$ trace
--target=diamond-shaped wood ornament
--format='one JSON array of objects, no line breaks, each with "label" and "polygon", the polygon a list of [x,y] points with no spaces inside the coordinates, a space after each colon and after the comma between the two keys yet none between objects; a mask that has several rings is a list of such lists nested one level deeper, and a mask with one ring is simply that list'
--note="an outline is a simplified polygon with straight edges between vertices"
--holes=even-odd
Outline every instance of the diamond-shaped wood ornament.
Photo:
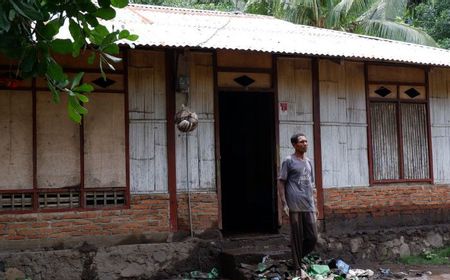
[{"label": "diamond-shaped wood ornament", "polygon": [[410,98],[414,98],[420,95],[420,91],[419,93],[415,88],[411,88],[405,91],[405,92]]},{"label": "diamond-shaped wood ornament", "polygon": [[246,87],[255,82],[255,80],[247,76],[248,75],[245,75],[238,77],[234,79],[235,82],[244,87]]},{"label": "diamond-shaped wood ornament", "polygon": [[100,87],[105,88],[109,87],[110,86],[116,82],[116,81],[109,79],[110,78],[103,79],[103,77],[99,77],[98,79],[91,81],[95,84]]},{"label": "diamond-shaped wood ornament", "polygon": [[392,91],[387,88],[383,86],[382,86],[376,90],[375,89],[375,93],[382,97],[385,97],[391,93]]}]

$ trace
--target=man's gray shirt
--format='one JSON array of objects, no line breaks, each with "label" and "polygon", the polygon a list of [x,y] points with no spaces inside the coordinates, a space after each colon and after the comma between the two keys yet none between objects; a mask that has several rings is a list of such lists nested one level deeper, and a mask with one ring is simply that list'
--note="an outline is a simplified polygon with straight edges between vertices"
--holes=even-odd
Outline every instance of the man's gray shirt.
[{"label": "man's gray shirt", "polygon": [[279,179],[285,181],[285,194],[288,207],[290,212],[311,212],[315,211],[315,208],[313,196],[313,185],[314,179],[312,165],[310,159],[305,157],[303,160],[298,158],[294,154],[286,157],[282,164]]}]

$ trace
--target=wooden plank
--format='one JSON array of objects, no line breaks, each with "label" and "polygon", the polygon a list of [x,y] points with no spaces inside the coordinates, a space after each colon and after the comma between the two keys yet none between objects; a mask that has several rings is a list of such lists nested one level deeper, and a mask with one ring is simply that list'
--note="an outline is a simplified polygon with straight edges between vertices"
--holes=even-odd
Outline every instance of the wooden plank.
[{"label": "wooden plank", "polygon": [[450,105],[450,71],[444,68],[433,68],[429,74],[430,113],[431,117],[431,132],[433,152],[433,166],[434,182],[438,184],[450,184],[450,169],[447,167],[450,166],[450,113],[448,109]]},{"label": "wooden plank", "polygon": [[155,111],[154,74],[154,68],[139,68],[129,67],[128,74],[129,72],[129,116],[130,120],[155,119]]},{"label": "wooden plank", "polygon": [[241,51],[217,50],[217,65],[220,67],[241,67],[264,68],[272,68],[272,58],[270,53],[264,53]]},{"label": "wooden plank", "polygon": [[287,108],[279,108],[279,158],[280,164],[287,156],[292,154],[294,150],[290,142],[290,137],[296,133],[304,133],[309,140],[309,144],[307,156],[314,161],[315,153],[315,144],[313,122],[313,94],[311,59],[295,58],[278,58],[277,63],[277,75],[278,107],[282,104],[287,104]]},{"label": "wooden plank", "polygon": [[32,97],[31,92],[0,91],[0,127],[2,131],[0,135],[0,189],[28,189],[32,188],[33,182],[33,177],[32,142],[33,138],[32,131]]},{"label": "wooden plank", "polygon": [[215,156],[214,149],[215,145],[214,138],[214,122],[209,121],[207,122],[201,122],[198,129],[197,136],[199,140],[199,152],[200,156],[199,169],[199,188],[203,189],[215,190]]},{"label": "wooden plank", "polygon": [[423,68],[406,67],[406,66],[401,67],[395,66],[372,65],[368,65],[368,81],[404,82],[421,83],[425,83],[425,73]]},{"label": "wooden plank", "polygon": [[128,86],[129,100],[130,136],[130,154],[131,166],[130,170],[131,178],[131,189],[132,193],[145,193],[164,192],[168,192],[167,171],[166,115],[166,88],[164,58],[164,52],[146,51],[136,51],[132,50],[130,54],[128,71],[129,75],[129,88]]},{"label": "wooden plank", "polygon": [[87,108],[89,111],[85,119],[85,188],[102,187],[122,187],[126,185],[125,151],[124,94],[117,94],[103,93],[91,95]]},{"label": "wooden plank", "polygon": [[166,136],[165,130],[166,126],[165,121],[144,121],[140,122],[134,121],[130,121],[130,146],[133,147],[130,154],[131,170],[133,170],[131,178],[132,193],[140,193],[167,192],[167,162],[166,157],[167,153]]},{"label": "wooden plank", "polygon": [[212,56],[211,54],[199,53],[191,53],[190,78],[190,90],[189,94],[190,104],[190,108],[202,119],[213,119],[214,107],[213,81]]},{"label": "wooden plank", "polygon": [[[176,130],[176,150],[177,190],[187,190],[187,175],[189,175],[189,188],[192,190],[213,190],[216,188],[215,179],[215,162],[214,129],[214,89],[212,59],[212,54],[208,53],[190,53],[190,59],[191,65],[189,66],[190,80],[190,86],[188,100],[184,94],[177,94],[177,104],[188,102],[190,110],[198,114],[199,120],[199,124],[196,130],[187,134]],[[188,143],[188,150],[186,154],[186,140]]]},{"label": "wooden plank", "polygon": [[366,109],[365,88],[364,67],[364,63],[352,63],[346,62],[345,65],[346,69],[345,74],[346,72],[346,86],[345,90],[346,94],[346,106],[347,121],[351,123],[356,123],[367,124],[366,117]]},{"label": "wooden plank", "polygon": [[320,76],[320,90],[322,146],[323,176],[323,183],[325,187],[360,186],[369,184],[368,172],[367,137],[366,128],[367,130],[364,72],[364,64],[344,61],[337,63],[327,60],[320,60],[319,66]]},{"label": "wooden plank", "polygon": [[80,132],[79,125],[69,119],[67,113],[67,95],[61,94],[61,100],[59,104],[54,104],[50,92],[37,92],[36,111],[37,117],[36,121],[37,127],[37,184],[39,188],[57,188],[69,186],[80,186]]},{"label": "wooden plank", "polygon": [[309,59],[298,59],[280,58],[278,61],[278,103],[287,103],[287,111],[279,110],[279,119],[281,120],[302,121],[311,122],[313,118],[312,109],[312,88],[311,67],[311,63]]}]

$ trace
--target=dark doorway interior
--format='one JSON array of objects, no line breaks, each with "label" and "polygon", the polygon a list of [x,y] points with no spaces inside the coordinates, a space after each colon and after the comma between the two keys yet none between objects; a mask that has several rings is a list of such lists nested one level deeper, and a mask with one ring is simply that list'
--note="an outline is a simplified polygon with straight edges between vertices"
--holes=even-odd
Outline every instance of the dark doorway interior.
[{"label": "dark doorway interior", "polygon": [[222,221],[224,231],[232,233],[267,232],[274,232],[276,228],[276,216],[275,158],[274,153],[275,149],[274,122],[274,105],[273,94],[269,93],[237,92],[219,92],[220,125],[221,180],[222,202]]}]

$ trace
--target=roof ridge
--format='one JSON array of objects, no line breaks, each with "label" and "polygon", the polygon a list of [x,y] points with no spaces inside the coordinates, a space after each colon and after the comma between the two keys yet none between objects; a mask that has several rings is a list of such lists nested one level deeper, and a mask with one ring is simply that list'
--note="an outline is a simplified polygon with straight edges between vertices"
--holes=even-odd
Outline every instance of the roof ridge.
[{"label": "roof ridge", "polygon": [[157,10],[165,12],[190,12],[198,14],[212,15],[231,16],[240,16],[256,18],[274,18],[274,17],[266,15],[255,14],[247,13],[239,11],[229,12],[225,11],[211,10],[199,9],[191,8],[177,7],[169,6],[155,5],[141,4],[129,3],[128,6],[149,9]]}]

